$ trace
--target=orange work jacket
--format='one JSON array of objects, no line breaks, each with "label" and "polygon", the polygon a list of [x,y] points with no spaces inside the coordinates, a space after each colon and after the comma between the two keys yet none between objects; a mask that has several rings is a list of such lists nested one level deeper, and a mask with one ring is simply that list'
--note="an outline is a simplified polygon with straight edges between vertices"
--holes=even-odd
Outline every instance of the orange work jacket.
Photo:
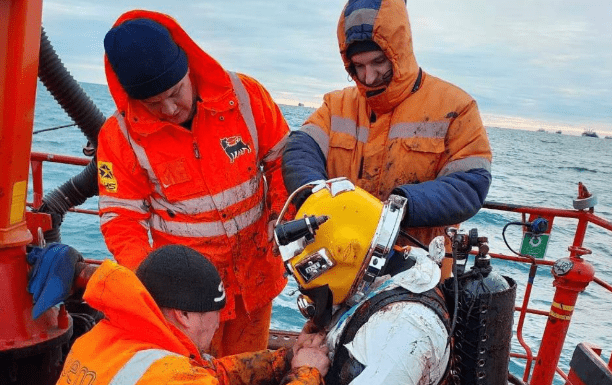
[{"label": "orange work jacket", "polygon": [[[290,191],[312,180],[344,176],[360,187],[382,200],[386,200],[394,189],[405,187],[408,200],[407,217],[414,222],[435,222],[437,218],[427,221],[418,221],[421,216],[441,217],[448,216],[445,225],[456,224],[477,212],[483,202],[489,187],[492,155],[486,131],[482,123],[476,102],[464,91],[421,70],[414,56],[411,33],[405,1],[401,0],[372,1],[368,2],[349,2],[341,14],[337,32],[340,51],[346,70],[352,74],[351,62],[346,58],[346,51],[351,42],[370,39],[378,44],[392,64],[393,77],[384,90],[369,88],[356,80],[356,86],[325,94],[322,106],[309,117],[297,133],[291,136],[283,159],[286,185]],[[445,234],[443,225],[406,225],[403,229],[427,245],[435,236]],[[474,174],[467,177],[473,185],[461,181],[441,178],[462,172]],[[410,189],[420,185],[418,194],[411,194]],[[313,141],[306,141],[303,134],[308,135]],[[316,149],[309,145],[314,141]],[[313,177],[304,176],[310,172]]]},{"label": "orange work jacket", "polygon": [[280,110],[263,86],[250,77],[227,72],[199,47],[170,16],[148,11],[132,11],[120,16],[115,25],[134,18],[149,18],[165,26],[188,57],[191,79],[198,92],[197,111],[190,130],[155,118],[138,102],[130,99],[121,86],[107,59],[105,63],[109,88],[118,110],[101,128],[97,155],[99,174],[101,229],[109,250],[120,264],[135,270],[151,249],[167,244],[183,244],[205,254],[216,266],[223,280],[227,294],[227,305],[221,315],[222,322],[234,318],[235,295],[241,295],[248,313],[268,303],[280,293],[286,283],[281,258],[273,254],[267,239],[267,222],[277,216],[287,196],[280,172],[280,158],[289,130]]},{"label": "orange work jacket", "polygon": [[[107,260],[99,267],[90,280],[83,297],[91,306],[103,312],[106,316],[93,329],[76,340],[69,353],[57,385],[95,385],[118,384],[126,385],[169,384],[185,385],[192,384],[257,384],[278,383],[289,370],[285,349],[245,353],[220,359],[202,358],[197,349],[187,336],[167,321],[153,299],[133,272],[111,261]],[[284,381],[291,384],[321,384],[322,380],[318,369],[303,367],[289,372]]]}]

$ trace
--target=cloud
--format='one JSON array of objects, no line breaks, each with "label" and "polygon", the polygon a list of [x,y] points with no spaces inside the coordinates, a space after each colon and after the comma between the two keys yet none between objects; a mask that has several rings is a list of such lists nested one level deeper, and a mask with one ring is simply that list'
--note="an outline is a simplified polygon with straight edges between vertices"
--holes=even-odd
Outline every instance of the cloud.
[{"label": "cloud", "polygon": [[[430,0],[426,2],[408,2],[416,58],[425,71],[458,85],[476,98],[483,113],[563,120],[579,123],[584,121],[607,122],[612,127],[612,33],[608,0],[585,0],[579,3],[542,0],[511,2],[496,0]],[[324,93],[350,85],[338,52],[335,28],[345,0],[310,0],[306,2],[250,0],[211,0],[181,3],[156,0],[54,1],[43,2],[43,20],[48,36],[70,71],[81,81],[104,82],[102,39],[119,14],[136,7],[172,14],[201,47],[228,69],[250,74],[265,85],[274,97],[319,104]]]}]

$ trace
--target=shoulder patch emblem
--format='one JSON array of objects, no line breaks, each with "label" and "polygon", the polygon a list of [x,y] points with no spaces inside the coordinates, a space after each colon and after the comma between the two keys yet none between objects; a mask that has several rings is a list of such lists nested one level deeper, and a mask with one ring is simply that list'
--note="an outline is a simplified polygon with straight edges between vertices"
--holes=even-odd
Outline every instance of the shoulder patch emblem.
[{"label": "shoulder patch emblem", "polygon": [[113,163],[109,162],[98,161],[98,171],[100,182],[105,188],[107,192],[116,193],[117,191],[117,181],[113,173]]},{"label": "shoulder patch emblem", "polygon": [[220,141],[223,149],[229,158],[231,163],[233,163],[235,159],[244,154],[248,152],[248,153],[252,152],[249,146],[243,142],[241,136],[234,136],[232,137],[222,138]]}]

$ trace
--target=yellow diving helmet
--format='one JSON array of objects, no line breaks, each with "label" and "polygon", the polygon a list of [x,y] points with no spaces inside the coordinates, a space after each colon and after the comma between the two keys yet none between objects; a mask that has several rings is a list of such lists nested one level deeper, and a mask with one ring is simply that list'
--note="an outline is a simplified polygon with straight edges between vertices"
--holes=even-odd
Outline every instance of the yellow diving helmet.
[{"label": "yellow diving helmet", "polygon": [[[288,204],[299,191],[310,188],[312,193],[297,212],[296,220],[276,225],[275,236],[288,271],[296,280],[302,293],[324,286],[328,287],[332,297],[329,305],[352,304],[357,303],[367,292],[370,285],[382,270],[398,236],[406,204],[406,198],[392,194],[387,201],[382,202],[364,190],[356,186],[344,177],[313,183],[301,187],[289,198]],[[312,314],[312,309],[303,309],[310,306],[308,299],[300,298],[297,303],[306,317]]]}]

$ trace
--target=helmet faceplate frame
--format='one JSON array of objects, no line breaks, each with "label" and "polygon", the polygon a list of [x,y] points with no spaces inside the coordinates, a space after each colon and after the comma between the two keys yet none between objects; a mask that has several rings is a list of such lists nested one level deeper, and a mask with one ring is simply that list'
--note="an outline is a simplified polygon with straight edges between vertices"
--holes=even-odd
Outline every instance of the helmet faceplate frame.
[{"label": "helmet faceplate frame", "polygon": [[387,260],[399,234],[401,221],[404,216],[407,199],[404,197],[396,195],[390,195],[389,199],[384,202],[383,209],[376,231],[369,250],[358,275],[347,297],[346,302],[350,307],[357,303],[365,296],[376,277],[378,277],[386,264]]}]

